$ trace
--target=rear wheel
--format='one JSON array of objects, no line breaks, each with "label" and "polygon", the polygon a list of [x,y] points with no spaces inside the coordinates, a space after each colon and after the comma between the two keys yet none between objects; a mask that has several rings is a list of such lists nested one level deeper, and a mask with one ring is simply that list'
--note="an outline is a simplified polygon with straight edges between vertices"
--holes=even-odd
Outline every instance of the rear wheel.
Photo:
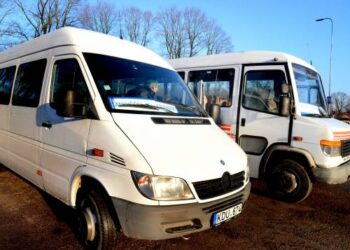
[{"label": "rear wheel", "polygon": [[89,249],[115,249],[117,241],[117,232],[115,224],[112,218],[110,213],[106,202],[101,193],[94,189],[90,189],[82,194],[81,198],[79,198],[77,206],[78,210],[78,232],[82,242],[85,247]]},{"label": "rear wheel", "polygon": [[275,166],[269,168],[267,172],[267,185],[271,193],[277,198],[284,201],[289,202],[299,202],[307,198],[310,193],[312,189],[312,183],[307,172],[305,170],[302,165],[295,161],[287,159],[289,160],[283,160]]}]

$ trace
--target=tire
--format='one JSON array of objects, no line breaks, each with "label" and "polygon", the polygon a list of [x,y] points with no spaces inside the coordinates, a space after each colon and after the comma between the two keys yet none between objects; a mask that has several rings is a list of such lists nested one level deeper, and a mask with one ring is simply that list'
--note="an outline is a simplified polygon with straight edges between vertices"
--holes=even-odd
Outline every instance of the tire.
[{"label": "tire", "polygon": [[90,249],[115,249],[117,242],[117,231],[116,226],[110,213],[106,202],[102,195],[102,192],[98,192],[98,190],[90,189],[82,194],[81,198],[78,201],[77,207],[78,211],[78,221],[77,226],[79,237],[81,241],[85,248]]},{"label": "tire", "polygon": [[293,203],[300,202],[307,198],[310,193],[312,189],[312,183],[310,179],[308,174],[302,165],[297,162],[293,160],[283,160],[275,166],[270,167],[267,172],[267,185],[271,193],[278,199],[288,202]]}]

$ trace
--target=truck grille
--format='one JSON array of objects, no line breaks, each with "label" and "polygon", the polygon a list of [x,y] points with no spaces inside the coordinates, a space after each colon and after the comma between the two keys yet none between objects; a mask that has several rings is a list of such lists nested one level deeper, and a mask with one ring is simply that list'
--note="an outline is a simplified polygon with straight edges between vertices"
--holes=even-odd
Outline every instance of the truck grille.
[{"label": "truck grille", "polygon": [[236,174],[230,175],[226,171],[224,174],[221,178],[198,182],[193,183],[195,189],[199,198],[202,199],[207,199],[225,194],[226,193],[231,192],[240,188],[244,185],[244,181],[245,175],[244,171],[243,171]]},{"label": "truck grille", "polygon": [[350,155],[350,140],[345,140],[341,141],[341,155],[342,157],[346,157],[346,156]]}]

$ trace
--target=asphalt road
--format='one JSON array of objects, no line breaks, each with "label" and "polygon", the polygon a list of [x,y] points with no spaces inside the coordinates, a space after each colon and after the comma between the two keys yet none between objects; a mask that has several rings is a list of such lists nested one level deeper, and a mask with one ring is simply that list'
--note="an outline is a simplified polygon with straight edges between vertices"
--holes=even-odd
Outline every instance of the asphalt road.
[{"label": "asphalt road", "polygon": [[[160,241],[145,241],[129,239],[121,234],[119,244],[120,249],[236,249],[350,249],[350,183],[338,185],[315,184],[312,192],[308,199],[299,204],[288,204],[274,200],[268,196],[264,184],[260,181],[252,181],[252,192],[243,214],[236,219],[222,225],[215,229],[191,235],[189,240],[175,239]],[[82,249],[74,234],[73,225],[74,212],[63,204],[40,191],[36,188],[5,168],[0,166],[0,249]]]}]

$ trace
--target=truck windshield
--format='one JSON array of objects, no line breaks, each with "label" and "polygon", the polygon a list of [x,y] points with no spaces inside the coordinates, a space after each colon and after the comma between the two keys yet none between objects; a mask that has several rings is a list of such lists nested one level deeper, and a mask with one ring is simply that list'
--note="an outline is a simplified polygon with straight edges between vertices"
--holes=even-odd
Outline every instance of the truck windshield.
[{"label": "truck windshield", "polygon": [[112,112],[143,113],[151,113],[172,115],[179,116],[207,116],[206,112],[203,110],[184,83],[178,74],[174,71],[152,65],[130,60],[96,54],[84,53],[85,58],[98,89],[107,109]]},{"label": "truck windshield", "polygon": [[327,117],[327,109],[326,102],[321,80],[319,74],[312,70],[303,66],[297,64],[293,64],[293,68],[297,89],[299,100],[301,108],[301,114],[304,116],[323,117]]}]

